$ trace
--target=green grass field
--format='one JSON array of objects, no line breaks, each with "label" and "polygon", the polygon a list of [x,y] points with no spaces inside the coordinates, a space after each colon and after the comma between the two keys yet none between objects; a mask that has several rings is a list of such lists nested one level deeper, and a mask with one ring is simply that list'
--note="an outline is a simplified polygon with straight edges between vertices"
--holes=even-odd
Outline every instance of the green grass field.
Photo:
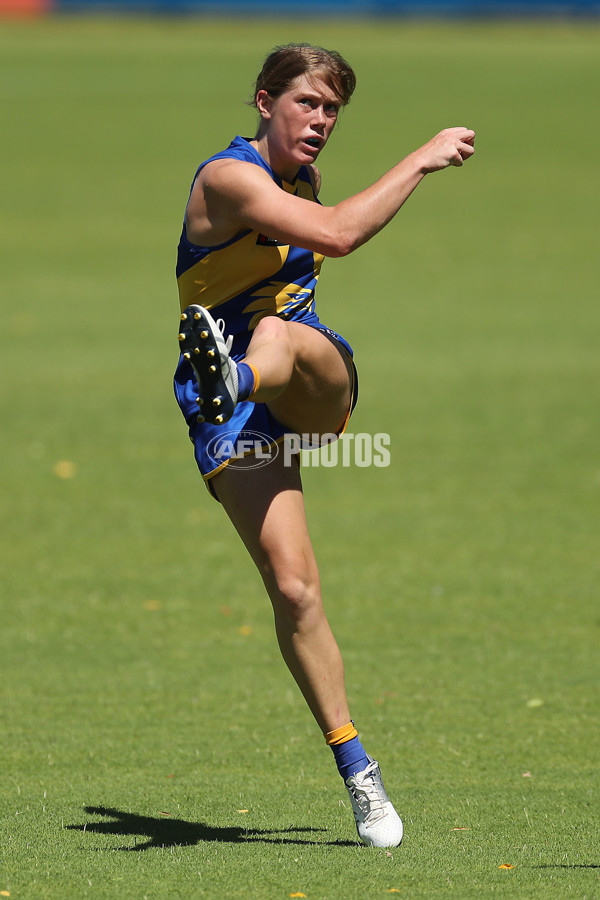
[{"label": "green grass field", "polygon": [[[2,833],[0,895],[29,900],[82,897],[355,900],[378,898],[599,898],[600,888],[598,749],[600,745],[599,646],[600,354],[597,91],[599,24],[234,21],[69,19],[0,25],[3,169],[1,208],[2,509],[1,660]],[[277,653],[269,604],[245,552],[199,478],[171,387],[177,316],[174,256],[186,194],[196,163],[254,125],[254,113],[243,104],[266,50],[293,39],[338,47],[358,70],[359,89],[321,161],[324,203],[334,203],[363,186],[446,125],[465,124],[478,130],[477,155],[466,167],[430,176],[387,230],[351,257],[325,264],[319,291],[320,317],[352,342],[362,378],[352,431],[391,434],[390,468],[306,468],[306,496],[330,619],[344,653],[352,712],[406,823],[406,843],[393,853],[358,847],[346,796],[331,756]]]}]

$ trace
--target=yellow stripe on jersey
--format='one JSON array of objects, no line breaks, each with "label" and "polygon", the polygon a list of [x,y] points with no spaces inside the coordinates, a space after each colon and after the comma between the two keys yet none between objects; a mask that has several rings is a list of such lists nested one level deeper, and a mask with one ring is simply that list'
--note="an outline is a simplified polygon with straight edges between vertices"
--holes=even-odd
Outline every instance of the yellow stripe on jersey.
[{"label": "yellow stripe on jersey", "polygon": [[[266,315],[284,314],[291,308],[297,309],[311,304],[314,291],[305,289],[300,285],[274,281],[250,295],[255,299],[244,308],[244,313],[254,313],[248,326],[251,331],[260,319]],[[315,277],[318,277],[318,269],[320,269],[320,264],[315,253]]]},{"label": "yellow stripe on jersey", "polygon": [[254,231],[219,249],[210,250],[204,258],[180,275],[178,282],[181,310],[193,303],[198,303],[208,309],[212,309],[216,306],[242,293],[266,278],[274,276],[285,263],[289,250],[289,246],[257,245],[258,233]]}]

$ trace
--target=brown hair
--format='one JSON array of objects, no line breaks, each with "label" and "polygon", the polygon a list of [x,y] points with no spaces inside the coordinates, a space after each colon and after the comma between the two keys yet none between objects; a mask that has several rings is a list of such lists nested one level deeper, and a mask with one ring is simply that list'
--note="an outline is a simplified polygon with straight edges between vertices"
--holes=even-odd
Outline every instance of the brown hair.
[{"label": "brown hair", "polygon": [[303,43],[286,45],[277,47],[268,55],[258,76],[250,105],[256,106],[256,95],[261,89],[266,91],[274,100],[287,90],[295,79],[303,75],[321,77],[339,99],[342,107],[348,104],[356,85],[356,77],[352,69],[339,53]]}]

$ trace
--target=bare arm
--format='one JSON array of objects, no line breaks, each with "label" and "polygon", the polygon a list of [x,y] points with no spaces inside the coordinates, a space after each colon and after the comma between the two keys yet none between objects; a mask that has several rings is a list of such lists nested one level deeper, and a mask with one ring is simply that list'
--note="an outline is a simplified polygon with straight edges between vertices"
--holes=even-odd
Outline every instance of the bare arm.
[{"label": "bare arm", "polygon": [[439,133],[426,144],[405,158],[369,187],[333,206],[321,206],[282,191],[262,168],[236,160],[216,161],[203,169],[192,193],[187,215],[189,237],[196,243],[213,245],[229,239],[245,228],[257,230],[273,238],[332,257],[347,255],[383,229],[395,215],[426,174],[451,166],[459,166],[474,153],[474,132],[465,128],[450,128]]}]

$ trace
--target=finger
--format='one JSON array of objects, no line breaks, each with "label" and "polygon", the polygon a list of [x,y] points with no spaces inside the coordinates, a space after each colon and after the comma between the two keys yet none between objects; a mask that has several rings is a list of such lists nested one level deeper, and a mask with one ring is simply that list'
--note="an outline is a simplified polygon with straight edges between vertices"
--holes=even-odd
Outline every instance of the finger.
[{"label": "finger", "polygon": [[475,151],[474,146],[470,144],[463,141],[463,142],[459,144],[457,149],[461,156],[463,160],[467,159],[471,157]]},{"label": "finger", "polygon": [[471,129],[462,126],[447,130],[451,132],[453,137],[459,141],[473,146],[475,141],[475,132]]},{"label": "finger", "polygon": [[473,144],[475,139],[475,132],[471,129],[464,127],[458,130],[463,133],[457,135],[461,141],[469,144]]},{"label": "finger", "polygon": [[459,136],[461,140],[465,140],[470,141],[475,138],[475,132],[465,126],[456,126],[449,128],[445,129],[442,133],[450,135]]}]

